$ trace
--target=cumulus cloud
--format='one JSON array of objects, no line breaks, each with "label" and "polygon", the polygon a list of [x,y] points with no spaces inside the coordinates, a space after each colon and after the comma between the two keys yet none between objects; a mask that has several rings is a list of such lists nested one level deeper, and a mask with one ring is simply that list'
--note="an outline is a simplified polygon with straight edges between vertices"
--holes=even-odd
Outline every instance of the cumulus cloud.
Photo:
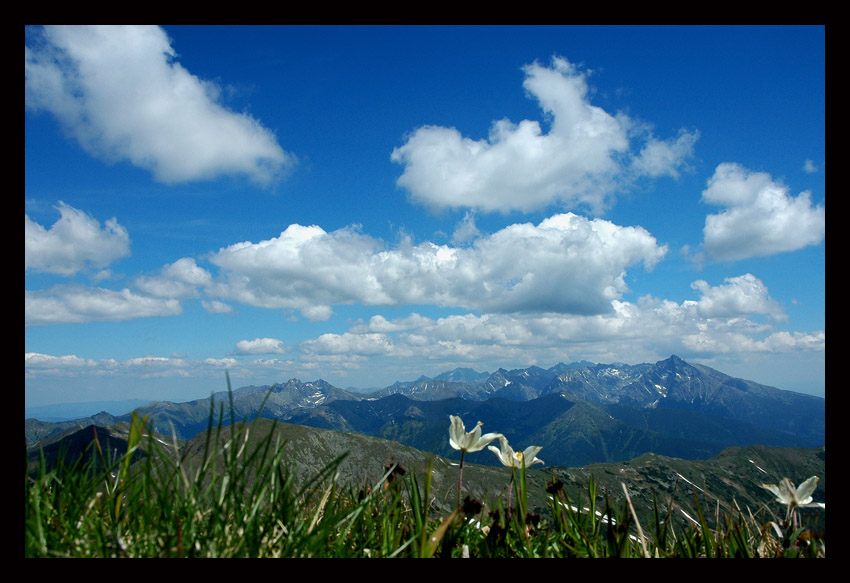
[{"label": "cumulus cloud", "polygon": [[725,207],[724,212],[707,216],[704,229],[704,250],[711,258],[723,261],[731,261],[797,250],[807,246],[819,244],[825,237],[825,209],[823,205],[813,206],[810,192],[804,191],[795,197],[790,195],[787,186],[773,180],[768,173],[752,172],[735,163],[723,163],[718,166],[702,194],[702,200],[707,203]]},{"label": "cumulus cloud", "polygon": [[243,242],[222,249],[209,259],[222,270],[222,277],[207,289],[213,295],[260,307],[297,309],[312,320],[331,315],[328,306],[337,304],[390,305],[427,304],[495,312],[544,311],[585,314],[610,312],[612,302],[628,290],[625,280],[626,269],[641,262],[650,270],[668,251],[641,227],[623,227],[601,219],[592,220],[569,213],[549,217],[538,224],[513,224],[493,234],[479,236],[471,245],[461,248],[427,242],[415,244],[408,239],[389,250],[379,241],[348,228],[329,233],[316,226],[290,225],[279,237],[257,243]]},{"label": "cumulus cloud", "polygon": [[153,298],[136,294],[125,288],[120,291],[74,285],[56,286],[48,290],[38,291],[25,290],[25,326],[90,322],[95,321],[123,321],[137,318],[176,315],[183,312],[178,300]]},{"label": "cumulus cloud", "polygon": [[182,258],[165,266],[157,276],[140,276],[136,278],[135,283],[136,287],[148,294],[159,297],[176,298],[198,297],[198,289],[209,284],[212,280],[211,274],[197,265],[193,258]]},{"label": "cumulus cloud", "polygon": [[300,311],[302,316],[313,322],[320,322],[329,320],[333,314],[333,311],[331,307],[326,305],[315,305],[303,307]]},{"label": "cumulus cloud", "polygon": [[130,240],[127,230],[113,217],[103,225],[91,216],[60,201],[56,207],[61,216],[49,229],[45,229],[25,214],[25,270],[51,273],[66,276],[70,276],[88,268],[101,269],[120,259],[130,255]]},{"label": "cumulus cloud", "polygon": [[287,350],[283,342],[279,340],[271,338],[257,338],[253,340],[244,340],[237,342],[234,353],[239,355],[260,354],[284,354]]},{"label": "cumulus cloud", "polygon": [[222,249],[211,256],[210,261],[226,272],[225,281],[219,281],[210,287],[210,294],[258,307],[304,310],[305,317],[322,315],[321,309],[314,313],[312,307],[359,301],[368,304],[389,302],[389,298],[381,290],[379,284],[364,271],[378,252],[381,243],[352,229],[342,229],[329,234],[316,225],[307,227],[295,224],[283,231],[279,237],[257,243],[241,242]]},{"label": "cumulus cloud", "polygon": [[768,314],[778,319],[783,319],[784,315],[778,303],[769,296],[767,288],[761,280],[749,273],[736,277],[726,278],[723,285],[711,287],[705,280],[699,280],[692,283],[691,287],[701,293],[702,297],[696,304],[698,313],[704,318],[746,316],[757,314]]},{"label": "cumulus cloud", "polygon": [[156,26],[51,26],[45,28],[25,50],[25,104],[31,110],[46,110],[57,118],[66,132],[90,154],[109,161],[126,160],[151,172],[156,180],[167,183],[212,179],[221,175],[244,174],[261,185],[272,184],[294,162],[294,158],[280,147],[274,134],[249,115],[230,111],[220,104],[216,86],[193,75],[176,62],[177,55],[164,31]]},{"label": "cumulus cloud", "polygon": [[[516,124],[505,118],[494,122],[486,139],[477,140],[462,136],[457,129],[438,126],[423,126],[411,134],[404,145],[394,149],[390,160],[405,166],[397,184],[408,190],[413,200],[431,207],[466,207],[489,211],[535,210],[559,201],[567,207],[586,206],[595,211],[602,210],[612,194],[636,175],[656,176],[677,174],[677,170],[691,154],[696,134],[682,132],[675,140],[663,141],[634,130],[638,125],[623,114],[614,116],[589,102],[587,75],[564,58],[554,57],[550,68],[536,63],[524,67],[525,78],[523,85],[528,95],[537,100],[551,126],[546,134],[538,121],[524,120]],[[631,139],[641,133],[647,142],[637,157],[630,154]]]}]

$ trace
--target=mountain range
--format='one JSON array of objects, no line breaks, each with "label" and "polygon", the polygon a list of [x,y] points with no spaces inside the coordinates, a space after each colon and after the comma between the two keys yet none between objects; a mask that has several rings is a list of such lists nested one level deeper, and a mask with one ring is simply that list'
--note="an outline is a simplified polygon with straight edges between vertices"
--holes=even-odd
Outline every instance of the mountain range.
[{"label": "mountain range", "polygon": [[[459,415],[469,427],[482,420],[486,431],[502,432],[515,448],[541,444],[546,465],[573,467],[594,463],[623,462],[647,453],[684,459],[708,459],[727,448],[753,445],[812,448],[825,444],[825,400],[732,377],[705,366],[690,364],[675,356],[652,364],[559,364],[549,369],[537,367],[481,373],[468,369],[455,369],[433,378],[421,377],[415,381],[399,382],[366,395],[338,388],[324,381],[303,382],[297,379],[270,386],[250,386],[211,394],[210,398],[181,403],[155,402],[135,410],[150,417],[152,430],[187,441],[214,423],[263,417],[298,425],[377,437],[452,459],[459,457],[447,444],[448,415]],[[54,424],[27,418],[25,430],[28,444],[86,425],[106,425],[129,420],[129,414],[116,416],[103,412],[91,417]],[[499,462],[492,454],[478,453],[472,462],[495,465]]]}]

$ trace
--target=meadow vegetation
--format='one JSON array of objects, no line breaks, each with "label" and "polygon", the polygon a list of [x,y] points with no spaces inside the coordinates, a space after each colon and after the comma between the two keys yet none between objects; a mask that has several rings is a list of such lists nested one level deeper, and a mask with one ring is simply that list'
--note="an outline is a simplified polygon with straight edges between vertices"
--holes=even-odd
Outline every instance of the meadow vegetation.
[{"label": "meadow vegetation", "polygon": [[[554,479],[547,484],[548,513],[529,510],[525,461],[533,462],[540,448],[515,453],[505,442],[491,448],[512,471],[506,494],[487,504],[458,494],[457,507],[449,512],[435,508],[428,471],[423,478],[394,464],[374,483],[342,486],[336,478],[339,460],[319,469],[308,483],[297,481],[285,462],[286,442],[276,440],[272,431],[259,441],[251,439],[252,422],[213,423],[211,414],[202,461],[187,464],[176,443],[164,444],[145,428],[148,419],[133,415],[127,451],[118,456],[102,450],[95,440],[93,454],[66,461],[61,454],[52,468],[43,459],[36,473],[27,469],[25,481],[25,557],[471,557],[642,557],[651,558],[744,557],[825,557],[825,535],[798,520],[798,506],[806,506],[809,482],[797,488],[787,482],[775,487],[776,501],[754,511],[738,509],[707,518],[698,499],[698,523],[676,525],[671,518],[672,505],[659,499],[648,516],[638,516],[624,486],[625,498],[618,504],[593,482],[575,499],[570,499],[563,484]],[[470,451],[485,447],[491,434],[481,436],[479,427],[466,434],[461,421],[453,419],[449,439]]]}]

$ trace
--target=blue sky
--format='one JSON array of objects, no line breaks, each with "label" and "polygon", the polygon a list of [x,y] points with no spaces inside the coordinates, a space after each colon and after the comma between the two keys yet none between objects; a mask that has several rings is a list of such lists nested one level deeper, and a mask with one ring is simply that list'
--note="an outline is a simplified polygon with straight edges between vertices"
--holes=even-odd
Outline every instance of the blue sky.
[{"label": "blue sky", "polygon": [[25,405],[134,398],[188,401],[225,388],[225,370],[235,386],[321,378],[339,387],[379,387],[464,366],[481,371],[573,362],[654,362],[674,354],[742,378],[825,397],[825,32],[823,27],[82,27],[25,29]]}]

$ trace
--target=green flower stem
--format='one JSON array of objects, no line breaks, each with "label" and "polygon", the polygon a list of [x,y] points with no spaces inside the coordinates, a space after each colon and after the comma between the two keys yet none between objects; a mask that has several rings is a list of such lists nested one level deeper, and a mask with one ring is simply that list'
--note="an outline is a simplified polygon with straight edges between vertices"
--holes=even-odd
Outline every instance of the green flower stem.
[{"label": "green flower stem", "polygon": [[511,509],[512,497],[512,493],[514,485],[515,477],[515,471],[512,467],[512,473],[508,491],[507,511],[507,519],[510,521],[512,508]]},{"label": "green flower stem", "polygon": [[461,502],[461,495],[462,475],[462,471],[464,458],[465,454],[465,450],[461,450],[461,457],[460,459],[459,470],[457,488],[457,507],[460,508]]}]

